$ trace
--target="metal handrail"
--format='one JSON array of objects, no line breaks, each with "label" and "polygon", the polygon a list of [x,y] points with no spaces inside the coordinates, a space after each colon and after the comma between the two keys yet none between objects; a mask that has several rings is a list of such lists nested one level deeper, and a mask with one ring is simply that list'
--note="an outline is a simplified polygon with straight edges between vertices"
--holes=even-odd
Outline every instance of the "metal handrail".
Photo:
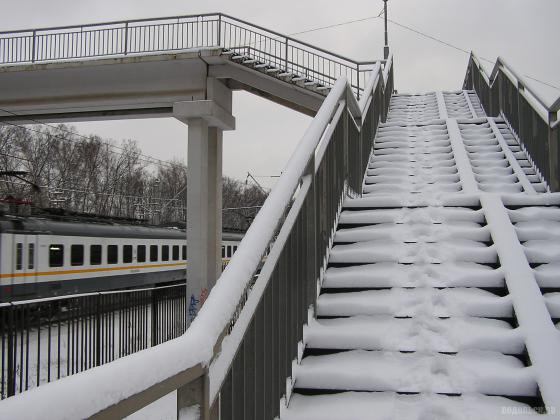
[{"label": "metal handrail", "polygon": [[[385,78],[380,63],[376,65],[365,90],[364,98],[359,104],[347,80],[341,77],[334,85],[288,163],[280,178],[244,237],[235,255],[217,282],[197,317],[183,336],[113,363],[90,370],[86,382],[80,375],[67,378],[0,402],[0,416],[13,419],[37,416],[86,417],[123,417],[178,389],[178,401],[188,402],[199,401],[202,417],[207,420],[219,410],[223,413],[236,412],[234,418],[272,418],[279,414],[280,397],[285,393],[286,378],[290,376],[291,361],[297,358],[297,346],[308,318],[307,309],[314,306],[318,283],[325,268],[342,201],[345,195],[360,190],[378,123],[386,118],[388,99],[392,92],[393,81],[391,61],[387,61]],[[269,248],[270,253],[262,266],[263,257]],[[75,405],[87,395],[88,402]],[[146,369],[151,366],[158,366],[147,374]],[[267,381],[262,383],[265,369]]]},{"label": "metal handrail", "polygon": [[[378,61],[358,61],[313,45],[281,33],[220,12],[216,13],[210,13],[190,15],[171,16],[158,18],[147,18],[124,20],[85,24],[79,25],[72,25],[53,27],[43,27],[31,29],[26,29],[6,31],[0,31],[0,35],[12,34],[14,35],[19,34],[48,31],[55,31],[67,29],[78,29],[94,27],[100,27],[116,25],[123,25],[135,23],[142,23],[182,19],[212,17],[221,16],[253,27],[268,32],[277,36],[322,52],[337,58],[358,64],[373,64]],[[378,60],[383,63],[387,60]]]},{"label": "metal handrail", "polygon": [[[529,99],[536,103],[543,118],[546,122],[550,122],[548,117],[551,114],[557,113],[560,109],[560,97],[551,103],[548,102],[526,82],[525,78],[515,71],[512,66],[507,63],[504,58],[498,56],[492,71],[488,74],[485,68],[480,64],[480,60],[473,51],[469,59],[472,60],[481,74],[484,78],[489,87],[492,87],[497,80],[501,71],[514,83],[524,96],[530,95]],[[464,83],[464,87],[469,87],[469,73],[467,72]],[[552,120],[551,126],[558,123],[557,118]]]},{"label": "metal handrail", "polygon": [[[235,49],[249,46],[258,53],[279,66],[284,65],[286,70],[295,67],[305,69],[305,76],[313,76],[326,69],[329,77],[318,77],[319,81],[324,83],[341,75],[347,75],[354,87],[357,94],[362,91],[365,79],[360,83],[363,73],[370,70],[374,62],[360,62],[326,50],[277,32],[222,13],[205,14],[117,21],[70,26],[50,27],[0,32],[0,65],[7,64],[47,62],[108,56],[123,56],[153,52],[175,51],[207,47]],[[255,40],[259,47],[251,46],[251,40]],[[231,40],[232,27],[236,36]],[[249,44],[240,41],[249,39]],[[291,55],[291,64],[287,61]]]},{"label": "metal handrail", "polygon": [[498,57],[491,73],[488,74],[475,54],[471,53],[463,87],[476,90],[486,113],[492,116],[502,116],[509,124],[518,137],[523,146],[552,191],[560,191],[559,149],[560,137],[560,125],[558,115],[560,108],[560,97],[552,103],[545,101],[503,58]]}]

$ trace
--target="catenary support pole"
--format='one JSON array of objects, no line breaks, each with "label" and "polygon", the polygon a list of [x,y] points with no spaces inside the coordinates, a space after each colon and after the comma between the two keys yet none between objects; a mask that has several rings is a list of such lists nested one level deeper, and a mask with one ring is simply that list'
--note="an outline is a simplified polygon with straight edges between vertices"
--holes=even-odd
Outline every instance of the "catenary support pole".
[{"label": "catenary support pole", "polygon": [[385,39],[384,54],[384,60],[388,59],[389,55],[388,35],[388,31],[387,27],[388,23],[387,8],[387,1],[389,0],[383,0],[384,2],[384,35]]}]

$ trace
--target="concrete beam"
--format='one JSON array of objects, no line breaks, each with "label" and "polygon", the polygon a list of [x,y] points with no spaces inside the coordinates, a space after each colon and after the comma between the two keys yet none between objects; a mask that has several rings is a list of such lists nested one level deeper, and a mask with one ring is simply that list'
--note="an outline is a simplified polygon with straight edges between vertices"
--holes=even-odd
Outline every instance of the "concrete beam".
[{"label": "concrete beam", "polygon": [[201,101],[186,101],[175,103],[173,106],[173,113],[174,117],[185,123],[190,124],[189,121],[196,119],[204,119],[209,127],[217,127],[223,130],[235,130],[235,118],[227,110],[222,107],[214,100],[203,100]]},{"label": "concrete beam", "polygon": [[311,91],[302,87],[279,79],[242,65],[228,61],[222,64],[210,66],[208,72],[209,77],[213,77],[219,79],[228,79],[228,86],[235,89],[241,88],[275,102],[308,115],[315,115],[325,99],[322,95]]},{"label": "concrete beam", "polygon": [[[215,55],[218,60],[222,60],[219,49],[179,53],[94,59],[86,60],[0,67],[0,109],[10,112],[0,112],[0,120],[15,122],[13,113],[20,115],[28,115],[29,118],[61,122],[144,117],[168,117],[172,115],[172,107],[175,102],[206,99],[207,81],[207,64],[205,60]],[[22,118],[18,122],[30,123]]]},{"label": "concrete beam", "polygon": [[[231,89],[242,89],[311,116],[315,114],[324,100],[324,96],[304,88],[231,61],[222,55],[219,47],[168,54],[131,55],[126,57],[73,60],[62,62],[0,66],[0,111],[0,121],[27,124],[36,120],[48,122],[84,121],[173,116],[173,104],[180,102],[214,99],[223,108],[231,114],[231,109],[226,106],[231,96]],[[226,127],[231,127],[231,118],[222,119],[218,116],[218,122]],[[209,111],[209,115],[224,114],[219,111]]]}]

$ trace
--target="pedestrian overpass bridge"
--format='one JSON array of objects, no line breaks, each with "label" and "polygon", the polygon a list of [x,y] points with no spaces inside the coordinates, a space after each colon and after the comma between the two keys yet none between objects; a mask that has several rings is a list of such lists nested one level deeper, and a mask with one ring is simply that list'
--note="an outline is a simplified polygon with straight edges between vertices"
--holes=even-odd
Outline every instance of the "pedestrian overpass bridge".
[{"label": "pedestrian overpass bridge", "polygon": [[[199,263],[189,267],[188,297],[210,287],[212,291],[183,337],[0,401],[1,418],[122,418],[176,390],[178,418],[229,419],[476,419],[556,417],[560,408],[560,206],[558,156],[560,100],[547,105],[501,58],[488,75],[472,54],[462,90],[411,95],[394,93],[392,58],[361,64],[221,14],[144,22],[116,22],[97,27],[59,28],[1,35],[0,102],[3,123],[33,119],[48,121],[174,116],[189,125],[189,192],[189,238],[200,238]],[[231,89],[244,89],[315,116],[280,178],[221,277],[216,270],[220,201],[218,194],[221,175],[221,130],[234,128]]]}]

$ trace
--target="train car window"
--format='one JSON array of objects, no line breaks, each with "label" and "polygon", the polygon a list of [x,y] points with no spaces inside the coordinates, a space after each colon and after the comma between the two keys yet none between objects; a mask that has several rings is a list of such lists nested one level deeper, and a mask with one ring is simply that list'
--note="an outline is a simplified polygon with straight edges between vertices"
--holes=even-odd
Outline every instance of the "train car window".
[{"label": "train car window", "polygon": [[29,244],[28,245],[28,269],[34,269],[34,264],[35,244],[31,243]]},{"label": "train car window", "polygon": [[169,246],[167,245],[163,245],[162,248],[162,261],[168,261],[169,259]]},{"label": "train car window", "polygon": [[107,263],[110,264],[117,264],[118,262],[118,246],[116,245],[108,245],[107,259]]},{"label": "train car window", "polygon": [[23,267],[23,244],[21,243],[17,243],[16,246],[16,270],[21,270]]},{"label": "train car window", "polygon": [[158,245],[151,245],[150,248],[150,261],[153,262],[158,261]]},{"label": "train car window", "polygon": [[222,253],[222,258],[225,258],[225,246],[222,245],[221,249]]},{"label": "train car window", "polygon": [[188,246],[184,245],[182,247],[182,260],[187,260],[187,247]]},{"label": "train car window", "polygon": [[237,246],[233,246],[233,254],[235,254],[235,251],[236,253],[238,247]]},{"label": "train car window", "polygon": [[179,247],[178,245],[174,245],[172,249],[172,257],[174,261],[180,260],[179,259]]},{"label": "train car window", "polygon": [[49,247],[49,267],[62,267],[64,263],[64,245],[60,244],[51,244]]},{"label": "train car window", "polygon": [[90,265],[101,265],[102,261],[102,246],[100,245],[91,245],[90,248]]},{"label": "train car window", "polygon": [[84,261],[84,247],[83,245],[79,245],[73,244],[75,245],[71,245],[71,265],[74,266],[79,266],[83,265]]},{"label": "train car window", "polygon": [[124,245],[123,248],[123,263],[132,263],[133,257],[133,250],[132,245]]},{"label": "train car window", "polygon": [[229,244],[227,247],[227,252],[226,254],[227,258],[231,258],[232,254],[232,248]]},{"label": "train car window", "polygon": [[146,246],[144,245],[138,245],[137,248],[137,262],[142,262],[142,263],[146,261]]}]

